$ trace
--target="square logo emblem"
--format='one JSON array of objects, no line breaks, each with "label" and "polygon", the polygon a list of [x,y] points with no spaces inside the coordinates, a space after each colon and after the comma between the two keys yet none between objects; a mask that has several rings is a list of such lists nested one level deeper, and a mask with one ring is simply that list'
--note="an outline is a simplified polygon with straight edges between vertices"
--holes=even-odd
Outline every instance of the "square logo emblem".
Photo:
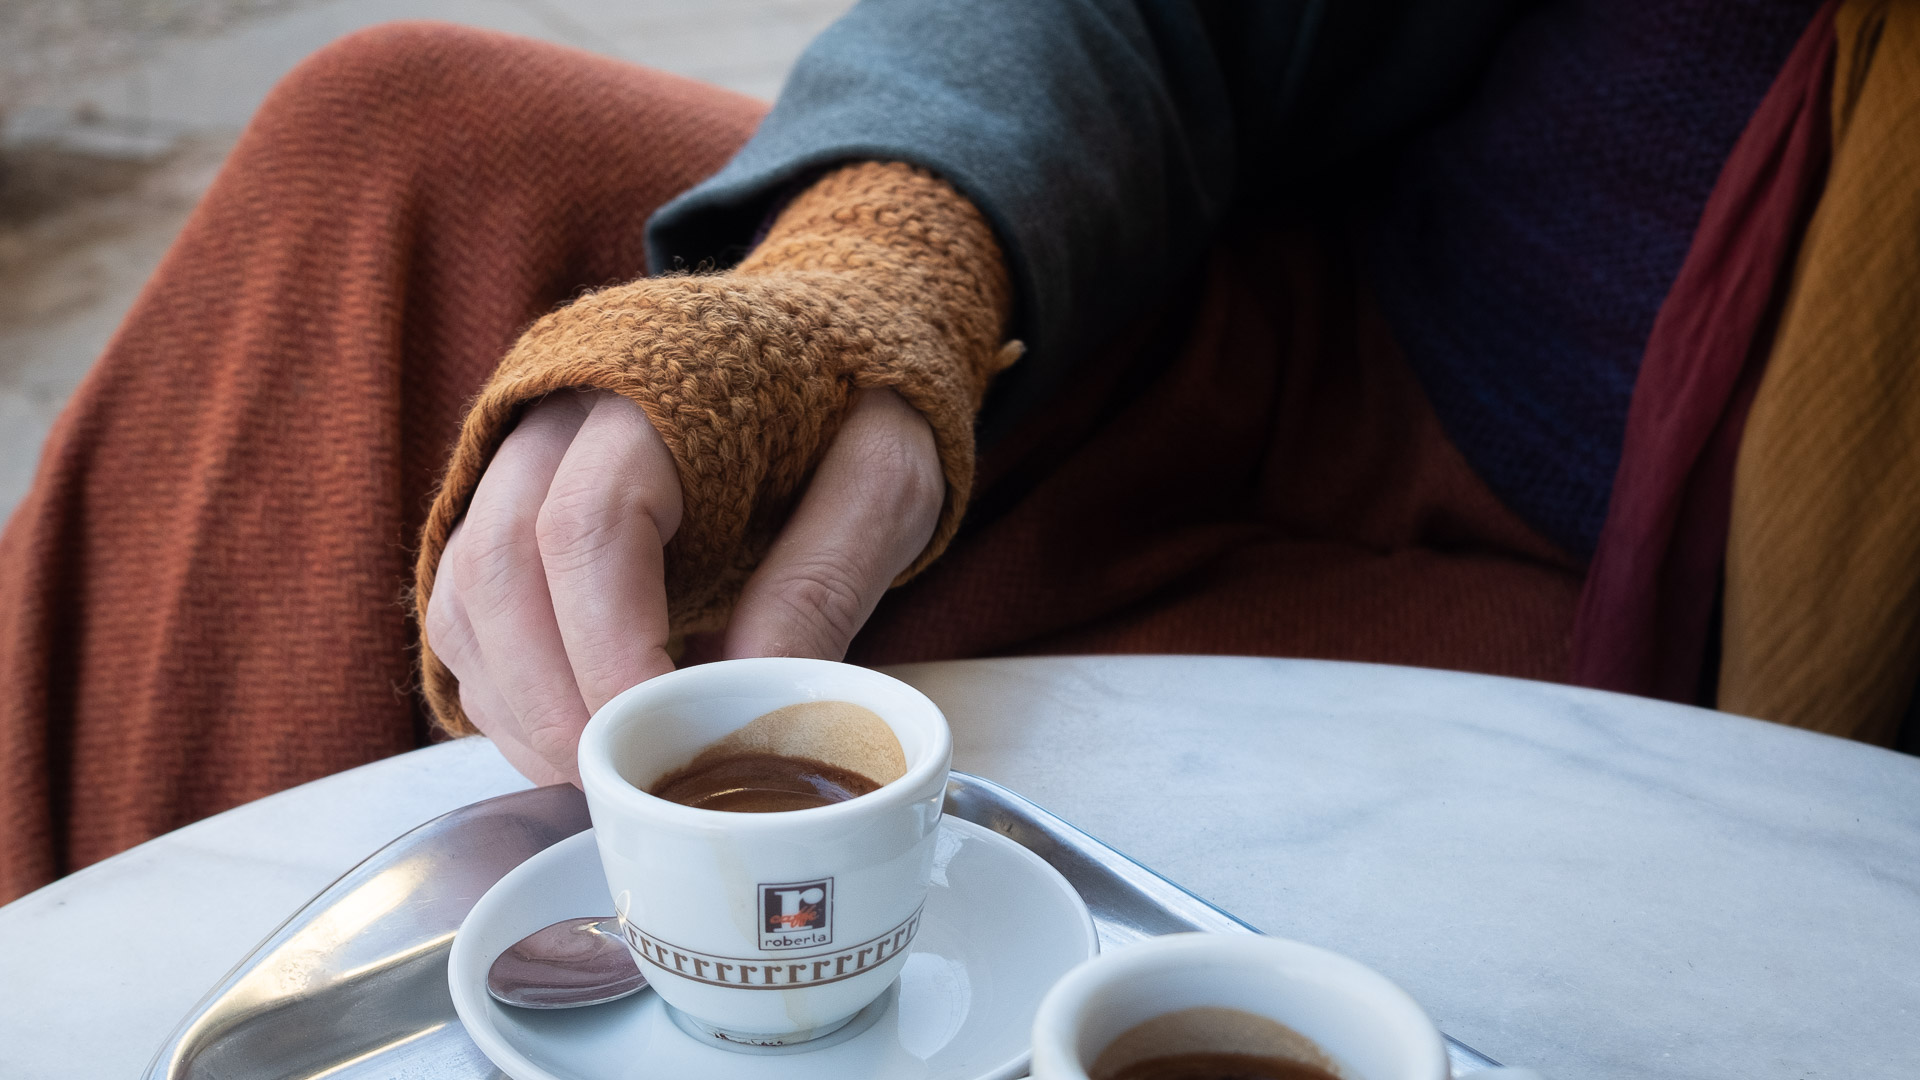
[{"label": "square logo emblem", "polygon": [[833,878],[812,881],[759,885],[760,945],[761,950],[782,950],[828,945],[832,940],[832,910]]}]

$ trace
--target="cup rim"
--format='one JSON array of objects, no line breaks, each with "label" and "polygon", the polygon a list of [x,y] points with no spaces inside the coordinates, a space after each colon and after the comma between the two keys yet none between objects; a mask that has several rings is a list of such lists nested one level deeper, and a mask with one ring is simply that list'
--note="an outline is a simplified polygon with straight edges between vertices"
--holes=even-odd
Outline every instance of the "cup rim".
[{"label": "cup rim", "polygon": [[[1303,942],[1259,934],[1185,932],[1157,937],[1090,958],[1066,974],[1049,990],[1036,1013],[1031,1039],[1035,1069],[1068,1070],[1048,1073],[1049,1077],[1085,1078],[1087,1066],[1080,1061],[1077,1043],[1083,1018],[1095,994],[1117,983],[1136,983],[1170,963],[1223,963],[1263,967],[1272,962],[1310,963],[1351,976],[1366,995],[1391,1010],[1394,1027],[1415,1021],[1412,1033],[1423,1044],[1414,1053],[1438,1062],[1438,1078],[1447,1076],[1447,1055],[1437,1028],[1419,1002],[1386,976],[1352,957]],[[1173,1012],[1189,1006],[1174,1004],[1162,1012]]]},{"label": "cup rim", "polygon": [[[724,821],[729,828],[768,829],[803,820],[810,824],[842,816],[870,813],[923,797],[926,784],[951,769],[951,733],[943,712],[929,697],[908,683],[870,668],[834,661],[788,657],[759,657],[719,661],[678,669],[623,690],[594,713],[582,733],[577,754],[583,788],[630,811],[691,826],[713,827]],[[898,687],[924,703],[934,720],[930,750],[901,776],[868,793],[840,802],[795,810],[746,813],[687,806],[657,797],[622,777],[612,761],[611,742],[637,700],[672,691],[683,683],[725,678],[742,666],[794,669],[796,673],[820,673]]]}]

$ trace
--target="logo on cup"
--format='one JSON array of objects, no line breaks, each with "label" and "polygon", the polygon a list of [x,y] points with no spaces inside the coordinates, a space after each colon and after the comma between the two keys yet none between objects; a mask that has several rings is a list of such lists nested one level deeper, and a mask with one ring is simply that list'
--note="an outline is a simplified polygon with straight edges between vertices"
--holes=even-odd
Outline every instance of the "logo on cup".
[{"label": "logo on cup", "polygon": [[759,908],[761,915],[759,946],[762,950],[780,950],[826,945],[832,942],[831,914],[833,878],[812,881],[759,885]]}]

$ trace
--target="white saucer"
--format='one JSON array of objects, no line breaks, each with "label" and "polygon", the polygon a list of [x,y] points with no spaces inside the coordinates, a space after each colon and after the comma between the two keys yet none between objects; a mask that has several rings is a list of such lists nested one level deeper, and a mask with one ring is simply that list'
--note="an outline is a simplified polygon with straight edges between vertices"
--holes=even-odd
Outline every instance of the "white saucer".
[{"label": "white saucer", "polygon": [[852,1037],[774,1054],[745,1054],[697,1041],[677,1027],[660,998],[651,991],[601,1006],[540,1012],[503,1006],[488,997],[484,981],[493,957],[526,934],[564,918],[604,913],[612,906],[590,830],[551,846],[508,873],[479,900],[456,935],[448,962],[449,987],[456,1010],[473,1042],[512,1080],[642,1080],[646,1078],[785,1078],[924,1080],[996,1080],[1023,1075],[1028,1060],[1030,1027],[1042,996],[1068,970],[1097,951],[1097,935],[1086,905],[1067,881],[1037,855],[1007,838],[969,822],[946,817],[937,842],[934,879],[920,932],[899,981],[872,1009],[880,1014]]}]

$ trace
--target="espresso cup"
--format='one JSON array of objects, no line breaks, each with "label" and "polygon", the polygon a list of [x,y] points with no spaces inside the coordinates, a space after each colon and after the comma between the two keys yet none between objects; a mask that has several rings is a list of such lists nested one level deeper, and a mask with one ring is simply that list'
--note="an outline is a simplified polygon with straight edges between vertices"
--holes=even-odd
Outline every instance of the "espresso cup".
[{"label": "espresso cup", "polygon": [[[1340,1080],[1447,1080],[1451,1072],[1443,1038],[1417,1002],[1385,977],[1349,958],[1298,942],[1262,936],[1190,933],[1163,936],[1094,957],[1067,974],[1044,997],[1033,1026],[1033,1080],[1097,1080],[1137,1062],[1179,1054],[1232,1052],[1317,1067]],[[1507,1080],[1541,1080],[1537,1072],[1500,1068],[1472,1075]]]},{"label": "espresso cup", "polygon": [[[593,716],[580,739],[580,770],[607,882],[627,944],[655,990],[693,1029],[724,1045],[785,1046],[820,1038],[839,1029],[892,985],[912,947],[930,882],[934,847],[952,753],[946,719],[929,699],[905,683],[857,666],[807,659],[765,658],[710,663],[663,675],[621,693]],[[654,797],[648,789],[713,743],[777,709],[812,701],[849,701],[879,716],[904,754],[905,772],[868,794],[823,806],[767,814],[699,809]]]}]

